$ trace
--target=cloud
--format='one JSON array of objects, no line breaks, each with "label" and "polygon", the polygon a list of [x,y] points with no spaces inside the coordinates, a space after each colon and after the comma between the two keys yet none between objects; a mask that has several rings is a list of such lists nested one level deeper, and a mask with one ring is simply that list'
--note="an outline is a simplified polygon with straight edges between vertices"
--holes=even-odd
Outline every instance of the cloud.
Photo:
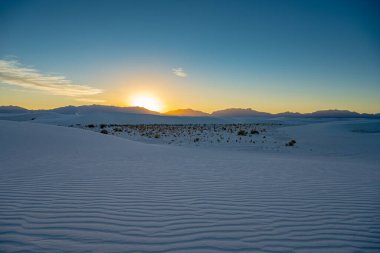
[{"label": "cloud", "polygon": [[33,68],[24,66],[16,60],[10,59],[12,60],[0,60],[0,83],[17,86],[25,88],[48,92],[55,95],[60,95],[73,97],[82,96],[95,95],[104,92],[100,89],[94,88],[86,85],[78,85],[74,84],[69,80],[65,77],[60,75],[56,75],[44,74]]},{"label": "cloud", "polygon": [[105,100],[99,99],[83,98],[77,98],[76,101],[84,102],[95,103],[103,103],[107,101]]},{"label": "cloud", "polygon": [[181,68],[176,68],[172,69],[173,74],[174,74],[179,77],[183,77],[184,78],[188,76],[188,74]]}]

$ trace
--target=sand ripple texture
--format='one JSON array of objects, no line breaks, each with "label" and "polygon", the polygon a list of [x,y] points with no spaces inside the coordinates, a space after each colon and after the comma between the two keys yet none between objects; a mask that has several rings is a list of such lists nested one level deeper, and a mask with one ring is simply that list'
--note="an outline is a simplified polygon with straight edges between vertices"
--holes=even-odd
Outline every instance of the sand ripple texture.
[{"label": "sand ripple texture", "polygon": [[234,151],[199,150],[186,148],[144,144],[83,130],[37,124],[0,121],[0,252],[380,252],[380,172],[379,165],[358,161],[283,156]]}]

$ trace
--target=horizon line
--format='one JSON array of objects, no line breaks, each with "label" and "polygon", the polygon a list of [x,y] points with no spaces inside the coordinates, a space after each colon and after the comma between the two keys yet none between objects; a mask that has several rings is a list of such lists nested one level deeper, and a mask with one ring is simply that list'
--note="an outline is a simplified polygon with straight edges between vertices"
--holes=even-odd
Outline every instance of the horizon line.
[{"label": "horizon line", "polygon": [[[242,110],[251,110],[260,113],[265,113],[273,115],[288,113],[299,114],[303,115],[310,114],[317,112],[328,111],[344,111],[354,113],[362,114],[375,115],[380,114],[380,112],[373,113],[365,112],[361,112],[354,110],[332,108],[326,109],[319,109],[314,111],[306,112],[296,112],[287,110],[276,113],[264,111],[259,111],[250,107],[248,108],[234,107],[230,107],[222,109],[215,110],[211,112],[205,112],[201,110],[190,108],[179,108],[162,112],[151,110],[141,106],[127,106],[109,105],[95,104],[91,104],[75,105],[69,104],[62,106],[42,109],[32,109],[27,107],[16,105],[0,105],[0,107],[17,107],[31,111],[40,111],[47,110],[45,111],[52,110],[67,107],[95,106],[111,107],[124,108],[141,108],[150,112],[164,115],[170,112],[181,110],[190,110],[199,112],[207,114],[211,116],[214,113],[220,111],[233,109]],[[180,115],[171,115],[174,116],[182,116]]]}]

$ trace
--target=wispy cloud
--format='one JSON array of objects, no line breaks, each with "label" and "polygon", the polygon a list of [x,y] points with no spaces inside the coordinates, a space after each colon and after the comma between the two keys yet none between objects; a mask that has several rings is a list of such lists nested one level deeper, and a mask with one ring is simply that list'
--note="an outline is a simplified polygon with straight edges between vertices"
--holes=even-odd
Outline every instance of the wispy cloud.
[{"label": "wispy cloud", "polygon": [[83,98],[77,98],[76,101],[84,102],[95,103],[103,103],[107,101],[105,100],[99,99]]},{"label": "wispy cloud", "polygon": [[64,76],[47,74],[42,73],[36,69],[31,67],[24,66],[16,60],[12,59],[13,60],[0,60],[0,83],[17,86],[25,88],[43,91],[48,92],[55,95],[61,95],[74,97],[81,96],[85,96],[99,94],[103,92],[101,89],[94,88],[86,85],[78,85],[74,84]]},{"label": "wispy cloud", "polygon": [[173,74],[174,74],[179,77],[183,77],[184,78],[188,76],[188,74],[181,68],[176,68],[172,69]]}]

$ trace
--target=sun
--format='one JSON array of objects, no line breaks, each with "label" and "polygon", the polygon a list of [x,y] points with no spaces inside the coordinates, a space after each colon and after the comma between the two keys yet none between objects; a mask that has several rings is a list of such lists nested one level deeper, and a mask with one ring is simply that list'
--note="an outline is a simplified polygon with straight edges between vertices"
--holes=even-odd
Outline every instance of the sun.
[{"label": "sun", "polygon": [[149,110],[159,112],[162,110],[163,106],[161,102],[158,99],[151,95],[143,94],[137,94],[130,97],[130,103],[132,106],[136,106],[143,107]]}]

